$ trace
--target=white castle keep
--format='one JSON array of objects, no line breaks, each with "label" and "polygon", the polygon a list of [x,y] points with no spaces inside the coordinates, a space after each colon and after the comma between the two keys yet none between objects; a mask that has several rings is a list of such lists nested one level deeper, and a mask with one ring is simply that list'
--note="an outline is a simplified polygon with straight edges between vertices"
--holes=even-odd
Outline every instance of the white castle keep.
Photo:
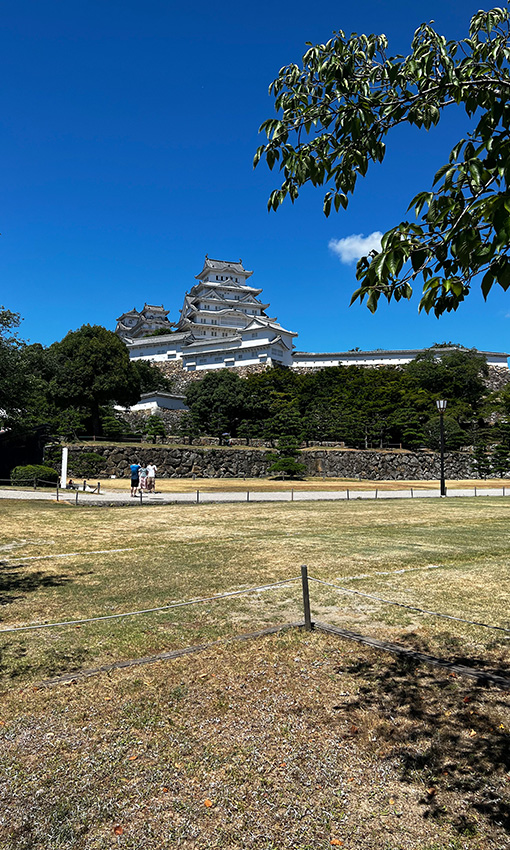
[{"label": "white castle keep", "polygon": [[[136,310],[123,314],[117,321],[116,331],[127,344],[131,359],[148,359],[154,361],[181,360],[184,371],[255,365],[273,365],[292,366],[293,340],[297,333],[285,329],[266,313],[269,304],[261,302],[258,297],[263,290],[246,283],[254,272],[244,269],[241,259],[237,262],[213,260],[206,255],[203,269],[195,278],[198,282],[186,293],[179,321],[175,324],[170,323],[163,308],[146,305],[139,314]],[[152,336],[146,334],[168,329],[168,334]]]},{"label": "white castle keep", "polygon": [[[414,359],[423,349],[398,350],[344,351],[328,353],[315,353],[296,351],[293,341],[297,333],[284,328],[266,313],[269,304],[258,300],[262,290],[247,283],[253,272],[245,269],[241,260],[234,262],[211,259],[206,255],[202,271],[194,278],[198,281],[185,295],[179,321],[173,324],[167,319],[168,313],[163,307],[145,304],[140,313],[135,309],[123,314],[117,320],[116,332],[126,343],[131,359],[145,359],[153,361],[179,361],[184,371],[207,370],[221,368],[260,365],[272,366],[277,365],[296,368],[319,368],[342,365],[375,366],[388,365],[403,365]],[[479,352],[485,356],[489,365],[508,369],[508,354],[500,352]],[[439,357],[450,349],[442,347],[437,349]]]}]

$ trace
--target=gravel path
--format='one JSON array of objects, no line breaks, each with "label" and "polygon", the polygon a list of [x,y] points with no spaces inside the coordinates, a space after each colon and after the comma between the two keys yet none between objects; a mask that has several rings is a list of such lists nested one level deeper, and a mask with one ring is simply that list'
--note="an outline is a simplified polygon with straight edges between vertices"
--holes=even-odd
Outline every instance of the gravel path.
[{"label": "gravel path", "polygon": [[[58,501],[81,505],[144,505],[182,503],[192,504],[203,503],[249,502],[331,501],[378,499],[440,498],[439,491],[404,487],[398,490],[327,490],[249,491],[238,491],[210,492],[199,490],[188,493],[164,493],[146,494],[141,497],[131,497],[125,492],[113,491],[105,491],[98,494],[90,492],[59,490]],[[11,488],[0,489],[0,499],[57,501],[57,491],[27,490],[18,490]],[[448,492],[447,497],[510,496],[510,487],[484,487],[452,489]]]}]

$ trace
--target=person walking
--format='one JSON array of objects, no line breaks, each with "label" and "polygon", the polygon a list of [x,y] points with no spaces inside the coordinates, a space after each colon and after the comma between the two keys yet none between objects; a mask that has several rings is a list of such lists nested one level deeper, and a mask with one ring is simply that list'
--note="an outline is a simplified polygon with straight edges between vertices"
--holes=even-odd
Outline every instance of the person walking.
[{"label": "person walking", "polygon": [[155,492],[155,479],[157,470],[157,466],[153,463],[147,464],[147,488],[149,492]]},{"label": "person walking", "polygon": [[136,491],[139,486],[139,476],[140,464],[136,463],[130,464],[131,484],[131,497],[136,496]]}]

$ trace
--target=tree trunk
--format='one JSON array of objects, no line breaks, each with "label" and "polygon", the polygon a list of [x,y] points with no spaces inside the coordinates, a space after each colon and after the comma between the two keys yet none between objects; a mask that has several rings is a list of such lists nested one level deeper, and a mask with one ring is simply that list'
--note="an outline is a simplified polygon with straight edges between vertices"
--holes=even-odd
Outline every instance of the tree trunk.
[{"label": "tree trunk", "polygon": [[92,423],[92,430],[94,438],[102,435],[102,430],[99,411],[99,406],[97,402],[93,402],[91,407]]}]

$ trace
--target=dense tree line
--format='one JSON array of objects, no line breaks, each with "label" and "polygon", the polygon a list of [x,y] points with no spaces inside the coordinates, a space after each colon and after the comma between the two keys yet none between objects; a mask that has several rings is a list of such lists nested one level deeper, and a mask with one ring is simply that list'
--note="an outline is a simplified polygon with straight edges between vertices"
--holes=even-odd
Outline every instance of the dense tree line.
[{"label": "dense tree line", "polygon": [[241,378],[235,372],[223,370],[209,373],[200,381],[190,386],[186,396],[190,411],[183,423],[183,433],[252,438],[261,437],[275,441],[281,436],[292,436],[303,441],[343,441],[349,447],[361,448],[394,445],[410,448],[425,446],[436,448],[439,440],[439,422],[435,399],[447,398],[448,405],[445,422],[447,448],[456,449],[500,437],[498,430],[488,424],[489,414],[496,412],[503,420],[510,411],[510,389],[491,396],[484,380],[488,372],[485,358],[474,351],[459,350],[445,351],[438,357],[439,349],[435,348],[425,352],[403,368],[391,367],[369,368],[350,366],[333,367],[303,374],[297,370],[275,369]]},{"label": "dense tree line", "polygon": [[130,428],[113,409],[114,404],[125,406],[137,403],[141,393],[156,390],[168,390],[170,385],[159,369],[146,361],[130,362],[126,345],[113,333],[100,326],[85,325],[46,348],[38,343],[28,345],[18,338],[19,315],[0,307],[0,426],[13,433],[29,432],[39,426],[44,426],[49,434],[71,438],[80,435],[105,435],[113,438]]},{"label": "dense tree line", "polygon": [[[435,400],[444,397],[449,401],[445,417],[446,448],[454,450],[473,445],[475,459],[481,474],[498,474],[510,468],[510,383],[498,392],[489,392],[486,380],[488,369],[484,357],[473,350],[433,347],[402,368],[341,366],[310,372],[278,368],[241,378],[237,372],[224,369],[207,373],[202,379],[190,385],[186,397],[190,411],[182,418],[181,435],[191,437],[204,433],[225,440],[229,437],[264,438],[277,446],[279,442],[340,441],[353,448],[396,446],[412,449],[422,447],[439,448],[439,423]],[[43,426],[48,434],[70,438],[89,433],[114,438],[130,430],[112,405],[126,406],[135,403],[143,392],[171,389],[171,385],[158,368],[146,361],[130,362],[126,346],[115,334],[99,326],[86,325],[45,349],[41,344],[26,345],[18,336],[19,316],[0,307],[0,427],[14,434],[33,431]]]}]

